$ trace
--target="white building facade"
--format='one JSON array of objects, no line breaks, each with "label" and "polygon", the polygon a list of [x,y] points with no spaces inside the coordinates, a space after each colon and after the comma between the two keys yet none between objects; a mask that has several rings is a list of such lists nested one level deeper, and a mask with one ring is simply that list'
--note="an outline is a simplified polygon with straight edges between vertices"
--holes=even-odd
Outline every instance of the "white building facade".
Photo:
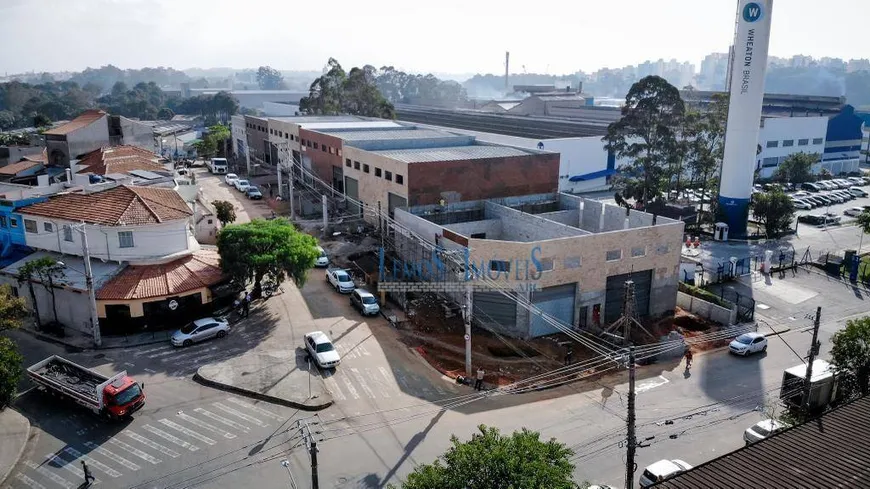
[{"label": "white building facade", "polygon": [[[790,155],[799,152],[818,155],[820,160],[825,148],[825,141],[829,118],[820,116],[818,117],[774,117],[762,118],[759,134],[758,143],[760,150],[756,158],[756,167],[759,171],[759,178],[772,178],[781,162]],[[821,162],[813,166],[814,173],[821,170]]]}]

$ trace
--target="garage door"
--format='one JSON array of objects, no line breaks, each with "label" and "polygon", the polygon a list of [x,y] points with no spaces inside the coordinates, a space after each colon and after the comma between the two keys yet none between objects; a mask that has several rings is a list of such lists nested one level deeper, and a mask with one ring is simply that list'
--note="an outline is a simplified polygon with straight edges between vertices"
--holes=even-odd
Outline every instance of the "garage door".
[{"label": "garage door", "polygon": [[608,325],[620,317],[622,311],[624,295],[624,283],[629,280],[635,281],[635,293],[637,313],[639,317],[648,316],[649,310],[651,279],[653,270],[646,270],[644,271],[636,272],[608,277],[606,287],[605,312],[605,323]]},{"label": "garage door", "polygon": [[[576,284],[567,284],[559,286],[544,288],[532,294],[532,301],[535,306],[559,322],[569,327],[573,326]],[[547,321],[539,314],[532,312],[531,317],[530,337],[537,337],[556,333],[560,330]]]},{"label": "garage door", "polygon": [[498,325],[510,330],[515,329],[517,314],[517,304],[511,295],[506,296],[499,292],[474,292],[473,301],[473,318],[480,323],[485,323],[487,327],[492,327]]},{"label": "garage door", "polygon": [[390,218],[394,217],[394,209],[399,208],[407,207],[407,199],[399,195],[390,192],[388,195],[388,210]]},{"label": "garage door", "polygon": [[358,187],[358,180],[347,176],[344,178],[345,182],[345,194],[348,198],[348,209],[349,213],[358,215],[361,214],[360,206],[354,202],[359,200]]}]

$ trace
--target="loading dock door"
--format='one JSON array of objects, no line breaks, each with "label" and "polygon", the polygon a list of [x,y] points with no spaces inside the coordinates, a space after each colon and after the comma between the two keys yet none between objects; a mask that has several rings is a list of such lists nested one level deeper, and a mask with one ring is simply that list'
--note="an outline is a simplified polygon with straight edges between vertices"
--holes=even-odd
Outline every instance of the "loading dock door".
[{"label": "loading dock door", "polygon": [[651,279],[653,270],[642,271],[612,276],[607,278],[606,287],[604,326],[609,325],[620,317],[622,311],[624,296],[624,283],[628,280],[634,281],[635,285],[636,311],[639,317],[647,316],[649,313]]},{"label": "loading dock door", "polygon": [[348,212],[352,215],[359,215],[363,212],[360,206],[352,201],[359,201],[358,188],[358,180],[346,176],[344,177],[345,183],[345,194],[348,198]]},{"label": "loading dock door", "polygon": [[[532,294],[532,302],[539,309],[567,327],[573,327],[576,284],[571,284],[544,288]],[[537,337],[556,333],[561,331],[535,311],[531,313],[530,337]]]},{"label": "loading dock door", "polygon": [[517,313],[517,304],[511,294],[506,296],[499,292],[479,292],[475,291],[473,297],[473,319],[479,322],[483,323],[497,331],[515,331],[516,327]]},{"label": "loading dock door", "polygon": [[394,217],[394,210],[397,208],[402,208],[407,206],[407,199],[399,195],[389,192],[388,195],[388,207],[389,217],[392,218]]}]

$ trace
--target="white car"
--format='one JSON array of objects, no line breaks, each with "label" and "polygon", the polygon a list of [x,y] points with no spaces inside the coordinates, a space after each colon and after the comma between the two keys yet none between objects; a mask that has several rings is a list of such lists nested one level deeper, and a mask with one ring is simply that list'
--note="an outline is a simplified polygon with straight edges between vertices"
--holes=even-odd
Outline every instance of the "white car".
[{"label": "white car", "polygon": [[243,193],[245,193],[247,190],[251,185],[249,181],[244,179],[240,179],[236,181],[234,185],[236,189]]},{"label": "white car", "polygon": [[305,335],[304,340],[306,350],[320,368],[336,368],[340,363],[340,356],[334,347],[331,341],[327,335],[319,330]]},{"label": "white car", "polygon": [[663,459],[648,466],[643,472],[640,477],[639,483],[642,488],[649,487],[661,481],[670,477],[686,471],[693,467],[686,462],[678,459],[670,460]]},{"label": "white car", "polygon": [[743,356],[747,356],[754,353],[760,352],[765,353],[768,345],[767,338],[762,334],[755,332],[750,332],[739,336],[732,341],[729,345],[729,351],[732,353]]},{"label": "white car", "polygon": [[843,213],[844,215],[849,216],[856,217],[860,215],[864,212],[864,208],[860,207],[853,207],[846,209]]},{"label": "white car", "polygon": [[798,199],[793,199],[793,206],[797,209],[802,209],[806,210],[808,209],[812,209],[812,206],[806,202],[802,200]]},{"label": "white car", "polygon": [[364,315],[377,315],[380,311],[379,305],[374,295],[363,289],[356,289],[351,293],[350,300],[351,305],[360,311]]},{"label": "white car", "polygon": [[231,186],[235,186],[235,184],[239,179],[238,175],[234,173],[228,173],[225,177],[225,182],[226,184]]},{"label": "white car", "polygon": [[352,293],[356,286],[350,274],[346,270],[339,268],[328,268],[326,272],[326,279],[335,289],[337,291],[341,293]]},{"label": "white car", "polygon": [[189,346],[195,343],[211,338],[223,338],[229,333],[229,324],[225,321],[209,317],[196,320],[175,331],[171,337],[171,344],[174,346]]},{"label": "white car", "polygon": [[327,267],[329,263],[329,258],[326,252],[322,247],[318,246],[317,249],[320,254],[315,261],[315,267]]},{"label": "white car", "polygon": [[747,445],[757,442],[775,434],[787,428],[787,425],[776,420],[769,419],[765,419],[746,429],[743,436],[744,440]]}]

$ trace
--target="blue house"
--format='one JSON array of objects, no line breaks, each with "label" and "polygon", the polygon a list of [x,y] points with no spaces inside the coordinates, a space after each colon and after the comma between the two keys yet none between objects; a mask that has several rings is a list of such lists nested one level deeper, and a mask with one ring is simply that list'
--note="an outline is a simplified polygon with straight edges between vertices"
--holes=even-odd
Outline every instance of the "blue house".
[{"label": "blue house", "polygon": [[45,201],[48,197],[34,197],[15,200],[0,199],[0,268],[14,262],[29,253],[29,249],[26,244],[24,224],[22,216],[15,211],[20,208],[32,204]]},{"label": "blue house", "polygon": [[845,105],[839,114],[829,119],[827,128],[825,148],[822,158],[822,168],[827,169],[834,175],[859,171],[860,152],[863,134],[862,127],[864,120],[856,114],[853,106]]}]

